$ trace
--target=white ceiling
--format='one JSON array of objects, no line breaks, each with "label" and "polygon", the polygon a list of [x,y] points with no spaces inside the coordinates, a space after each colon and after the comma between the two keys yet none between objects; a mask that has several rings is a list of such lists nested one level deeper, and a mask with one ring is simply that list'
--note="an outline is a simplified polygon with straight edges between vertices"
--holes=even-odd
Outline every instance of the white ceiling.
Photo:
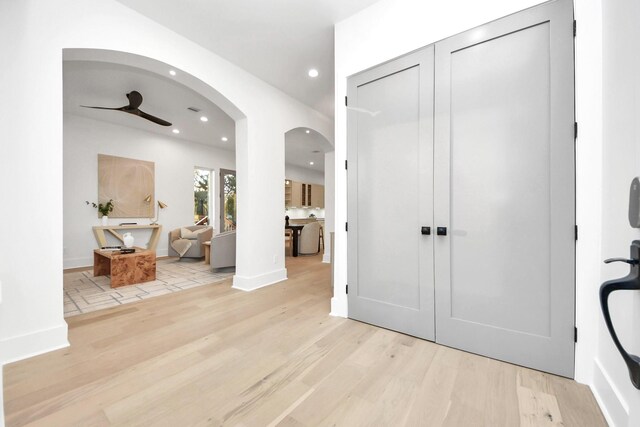
[{"label": "white ceiling", "polygon": [[[185,86],[171,79],[139,68],[104,62],[88,61],[64,61],[63,69],[64,97],[64,112],[156,133],[171,137],[205,144],[227,150],[235,150],[235,121],[207,99]],[[140,92],[144,98],[139,110],[172,123],[170,127],[161,126],[142,118],[124,112],[84,108],[80,105],[111,107],[120,107],[129,104],[125,94],[134,90]],[[191,111],[187,107],[195,107],[202,110],[199,114]],[[205,123],[199,120],[203,114],[210,120]],[[181,132],[176,135],[171,132],[176,128]],[[229,141],[223,142],[221,137],[227,137]]]},{"label": "white ceiling", "polygon": [[[235,122],[217,106],[196,92],[172,79],[169,75],[164,76],[136,67],[97,61],[65,60],[63,64],[64,102],[64,112],[163,135],[168,137],[200,143],[226,150],[235,150]],[[324,173],[324,153],[334,150],[328,140],[316,131],[304,128],[297,128],[285,133],[285,163]],[[119,107],[129,104],[125,94],[134,90],[140,92],[144,98],[140,110],[170,122],[174,126],[166,127],[124,112],[84,108],[80,105],[111,107]],[[188,107],[198,108],[202,111],[198,113],[190,111]],[[210,120],[205,123],[200,120],[203,114]],[[180,134],[173,134],[172,129],[180,129]],[[228,141],[222,141],[222,137],[227,137]]]},{"label": "white ceiling", "polygon": [[[333,151],[333,148],[327,139],[317,132],[311,129],[301,128],[296,128],[285,133],[285,162],[288,164],[324,173],[324,157],[327,152]],[[310,162],[315,163],[310,166]]]},{"label": "white ceiling", "polygon": [[[277,88],[331,118],[334,116],[334,37],[333,28],[334,24],[371,5],[379,0],[181,0],[118,0],[119,2],[199,44],[232,62]],[[315,80],[307,76],[307,72],[310,68],[317,68],[320,74]]]}]

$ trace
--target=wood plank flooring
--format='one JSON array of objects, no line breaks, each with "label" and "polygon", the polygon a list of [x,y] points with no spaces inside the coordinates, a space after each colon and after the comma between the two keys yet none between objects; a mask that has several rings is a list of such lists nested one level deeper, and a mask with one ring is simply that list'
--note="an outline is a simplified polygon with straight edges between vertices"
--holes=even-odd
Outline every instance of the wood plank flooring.
[{"label": "wood plank flooring", "polygon": [[6,426],[149,426],[362,426],[602,426],[606,424],[589,389],[570,380],[474,355],[347,319],[330,317],[330,268],[317,257],[287,258],[289,281],[248,293],[232,289],[230,280],[132,304],[68,318],[71,347],[8,365],[3,370]]}]

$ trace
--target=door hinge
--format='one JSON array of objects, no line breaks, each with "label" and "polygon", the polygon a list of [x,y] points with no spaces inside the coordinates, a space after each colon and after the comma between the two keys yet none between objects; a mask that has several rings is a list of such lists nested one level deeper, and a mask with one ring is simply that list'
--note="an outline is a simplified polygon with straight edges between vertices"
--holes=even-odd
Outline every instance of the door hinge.
[{"label": "door hinge", "polygon": [[345,160],[345,170],[348,170],[348,160]]},{"label": "door hinge", "polygon": [[345,291],[347,295],[348,293],[348,285],[347,283]]},{"label": "door hinge", "polygon": [[574,139],[577,139],[578,135],[578,123],[576,122],[574,122]]},{"label": "door hinge", "polygon": [[349,97],[345,96],[345,106],[348,106],[348,98]]},{"label": "door hinge", "polygon": [[574,342],[577,343],[578,339],[578,331],[577,327],[574,327]]},{"label": "door hinge", "polygon": [[575,19],[573,22],[573,36],[576,37],[577,33],[577,22]]},{"label": "door hinge", "polygon": [[345,231],[349,232],[348,231],[348,222],[345,222]]},{"label": "door hinge", "polygon": [[575,225],[575,239],[577,242],[578,238],[578,227],[579,226]]}]

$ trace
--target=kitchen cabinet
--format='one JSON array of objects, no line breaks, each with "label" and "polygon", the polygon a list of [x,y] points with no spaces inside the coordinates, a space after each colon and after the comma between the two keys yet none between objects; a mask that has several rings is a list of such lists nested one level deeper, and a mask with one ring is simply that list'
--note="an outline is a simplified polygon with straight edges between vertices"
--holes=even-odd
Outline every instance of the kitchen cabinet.
[{"label": "kitchen cabinet", "polygon": [[311,193],[310,208],[324,208],[324,186],[318,185],[311,185],[308,187],[312,187]]},{"label": "kitchen cabinet", "polygon": [[324,186],[315,184],[310,184],[289,180],[285,180],[285,208],[302,208],[306,207],[313,208],[324,208]]}]

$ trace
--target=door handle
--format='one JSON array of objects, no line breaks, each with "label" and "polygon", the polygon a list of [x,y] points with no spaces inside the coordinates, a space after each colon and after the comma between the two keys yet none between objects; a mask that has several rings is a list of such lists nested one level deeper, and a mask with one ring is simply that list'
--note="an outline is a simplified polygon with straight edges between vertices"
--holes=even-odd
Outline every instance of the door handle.
[{"label": "door handle", "polygon": [[604,263],[609,264],[607,263],[619,262],[623,262],[627,263],[631,265],[636,265],[640,262],[639,261],[638,259],[629,259],[618,257],[620,258],[610,258],[605,260]]},{"label": "door handle", "polygon": [[431,227],[427,226],[422,226],[421,229],[421,234],[424,235],[431,235]]},{"label": "door handle", "polygon": [[442,236],[446,236],[447,234],[447,227],[437,227],[437,235]]},{"label": "door handle", "polygon": [[631,246],[631,255],[630,259],[622,258],[614,258],[605,260],[605,263],[618,262],[625,262],[631,265],[629,274],[625,277],[604,282],[600,288],[600,300],[601,306],[607,327],[616,347],[621,355],[628,368],[631,381],[635,388],[640,389],[640,357],[628,353],[623,347],[619,340],[614,328],[610,315],[608,301],[609,295],[613,292],[620,290],[640,290],[640,266],[638,265],[640,260],[640,240],[634,240]]}]

